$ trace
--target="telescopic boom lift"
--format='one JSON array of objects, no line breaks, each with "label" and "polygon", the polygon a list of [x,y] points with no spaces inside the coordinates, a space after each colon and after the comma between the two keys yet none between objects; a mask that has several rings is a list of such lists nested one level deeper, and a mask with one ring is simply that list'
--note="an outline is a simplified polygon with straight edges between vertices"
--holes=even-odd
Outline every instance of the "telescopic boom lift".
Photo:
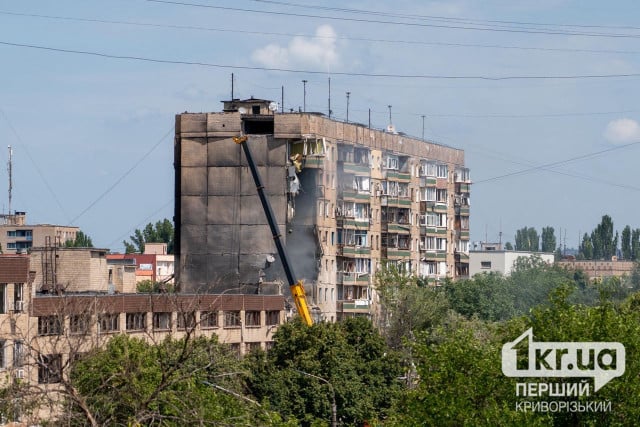
[{"label": "telescopic boom lift", "polygon": [[290,289],[293,298],[299,315],[307,325],[311,326],[313,323],[308,306],[306,301],[306,297],[302,280],[296,280],[294,273],[282,240],[278,225],[277,225],[273,211],[264,191],[264,187],[260,176],[247,143],[248,137],[246,136],[233,137],[234,142],[242,146],[257,189],[258,194],[264,211],[280,258],[285,272]]}]

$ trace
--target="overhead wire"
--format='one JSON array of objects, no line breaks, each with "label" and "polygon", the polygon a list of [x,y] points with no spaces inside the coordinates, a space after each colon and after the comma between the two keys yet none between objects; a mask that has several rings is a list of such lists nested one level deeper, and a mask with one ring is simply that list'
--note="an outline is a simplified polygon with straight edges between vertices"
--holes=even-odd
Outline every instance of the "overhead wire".
[{"label": "overhead wire", "polygon": [[284,16],[290,16],[300,18],[308,18],[334,20],[340,21],[364,23],[380,24],[428,28],[438,28],[477,31],[550,35],[563,35],[610,38],[640,38],[640,34],[604,33],[569,31],[559,31],[505,28],[482,28],[457,25],[452,25],[432,24],[413,22],[402,22],[396,21],[353,18],[296,13],[277,11],[271,11],[234,7],[218,6],[207,4],[186,2],[167,0],[145,0],[148,2],[182,6],[217,9],[222,10]]},{"label": "overhead wire", "polygon": [[597,28],[635,30],[640,30],[640,27],[632,26],[613,26],[607,25],[552,23],[500,20],[492,20],[464,17],[448,17],[435,15],[405,14],[395,12],[366,10],[362,9],[344,8],[304,4],[289,2],[270,0],[249,0],[257,3],[283,5],[283,6],[332,11],[351,13],[388,16],[412,19],[435,20],[449,21],[465,23],[472,23],[481,24],[485,23],[494,24],[505,24],[528,25],[541,26],[564,27],[587,28]]},{"label": "overhead wire", "polygon": [[58,207],[63,214],[68,220],[70,216],[59,199],[56,193],[53,189],[49,184],[49,181],[45,178],[43,173],[41,169],[35,161],[30,152],[26,143],[22,139],[8,117],[4,110],[0,106],[0,114],[3,117],[9,128],[16,138],[27,157],[32,164],[38,175],[56,203]]},{"label": "overhead wire", "polygon": [[513,172],[477,181],[473,181],[475,185],[523,174],[534,171],[558,166],[577,161],[584,160],[602,155],[606,153],[631,147],[640,144],[640,141],[637,141],[621,145],[598,151],[577,156],[567,159],[548,163]]},{"label": "overhead wire", "polygon": [[[466,80],[506,81],[511,80],[567,80],[600,79],[640,77],[640,73],[598,74],[572,75],[525,75],[491,76],[476,75],[410,74],[373,73],[332,71],[331,75],[358,77],[385,78],[412,79]],[[121,55],[92,51],[61,48],[31,44],[0,41],[0,45],[58,52],[64,53],[86,55],[113,59],[128,60],[179,65],[188,65],[217,68],[279,72],[314,75],[326,75],[327,71],[293,69],[285,68],[238,65],[220,64],[196,61],[175,60],[154,58],[131,55]]]},{"label": "overhead wire", "polygon": [[169,135],[173,133],[175,127],[172,127],[169,131],[160,138],[152,147],[125,172],[110,186],[83,210],[70,221],[69,224],[70,226],[92,208],[107,195],[114,189],[154,151]]},{"label": "overhead wire", "polygon": [[[598,54],[612,54],[639,55],[640,51],[612,49],[592,49],[562,48],[527,46],[449,42],[444,42],[417,40],[387,39],[346,36],[324,36],[316,34],[309,34],[261,31],[249,29],[241,29],[243,35],[264,35],[284,37],[304,37],[314,39],[330,39],[350,41],[396,44],[455,47],[464,48],[468,47],[475,48],[518,50],[549,52],[564,52]],[[169,29],[232,33],[236,34],[239,32],[238,28],[220,28],[189,25],[167,24],[144,22],[75,17],[6,11],[0,10],[0,15],[27,17],[65,21],[134,26],[150,28],[164,28]]]}]

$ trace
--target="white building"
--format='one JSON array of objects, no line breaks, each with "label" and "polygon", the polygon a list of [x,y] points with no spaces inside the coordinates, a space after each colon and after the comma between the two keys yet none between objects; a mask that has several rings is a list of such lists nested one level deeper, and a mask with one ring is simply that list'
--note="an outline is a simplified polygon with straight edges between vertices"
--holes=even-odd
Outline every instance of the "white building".
[{"label": "white building", "polygon": [[554,263],[554,254],[552,253],[517,251],[490,250],[483,250],[479,251],[470,251],[469,256],[469,273],[471,278],[476,274],[486,272],[498,272],[509,277],[518,258],[525,257],[539,256],[544,261],[550,264]]}]

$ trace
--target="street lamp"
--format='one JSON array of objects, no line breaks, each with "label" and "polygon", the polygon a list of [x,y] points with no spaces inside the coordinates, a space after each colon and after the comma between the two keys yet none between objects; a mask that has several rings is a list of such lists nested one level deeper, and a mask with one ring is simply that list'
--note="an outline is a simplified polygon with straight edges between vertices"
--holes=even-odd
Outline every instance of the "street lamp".
[{"label": "street lamp", "polygon": [[335,393],[332,384],[327,380],[319,376],[302,371],[297,369],[292,369],[299,373],[316,379],[328,385],[332,395],[332,414],[331,427],[337,427],[337,408],[335,398]]}]

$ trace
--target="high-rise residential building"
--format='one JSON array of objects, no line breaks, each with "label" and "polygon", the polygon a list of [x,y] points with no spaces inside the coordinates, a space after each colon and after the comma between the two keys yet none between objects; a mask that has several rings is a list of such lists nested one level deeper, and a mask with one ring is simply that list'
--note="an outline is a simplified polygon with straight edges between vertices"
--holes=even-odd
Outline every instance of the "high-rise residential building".
[{"label": "high-rise residential building", "polygon": [[280,113],[273,101],[252,99],[224,101],[223,111],[216,113],[184,113],[176,116],[175,160],[176,277],[179,288],[189,292],[222,292],[254,284],[259,293],[286,279],[242,149],[231,138],[246,135],[297,277],[305,279],[307,295],[317,315],[326,320],[370,314],[375,300],[375,274],[384,264],[392,263],[403,270],[420,276],[434,286],[447,277],[455,279],[468,276],[470,178],[462,150],[397,133],[391,124],[386,131],[332,119],[318,113]]}]

